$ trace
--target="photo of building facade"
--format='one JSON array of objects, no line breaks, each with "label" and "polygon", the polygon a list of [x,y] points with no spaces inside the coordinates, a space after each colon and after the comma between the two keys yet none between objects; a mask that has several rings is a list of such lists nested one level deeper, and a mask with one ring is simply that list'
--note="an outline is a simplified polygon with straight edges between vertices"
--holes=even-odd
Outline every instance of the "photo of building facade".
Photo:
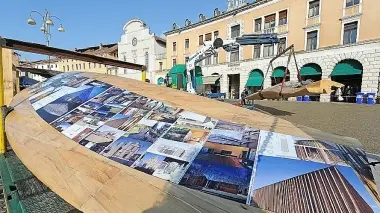
[{"label": "photo of building facade", "polygon": [[253,192],[252,199],[252,205],[268,210],[272,212],[281,213],[291,212],[298,213],[310,212],[343,213],[370,213],[374,211],[358,193],[335,166],[330,167],[315,171],[257,189]]}]

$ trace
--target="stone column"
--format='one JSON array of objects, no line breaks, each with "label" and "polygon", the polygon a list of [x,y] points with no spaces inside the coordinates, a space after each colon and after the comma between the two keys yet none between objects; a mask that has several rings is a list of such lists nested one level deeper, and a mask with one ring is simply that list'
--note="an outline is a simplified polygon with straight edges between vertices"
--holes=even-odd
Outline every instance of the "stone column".
[{"label": "stone column", "polygon": [[228,79],[228,75],[225,73],[223,73],[220,79],[220,85],[221,93],[226,93],[226,96],[229,97],[228,90],[228,86],[229,84]]}]

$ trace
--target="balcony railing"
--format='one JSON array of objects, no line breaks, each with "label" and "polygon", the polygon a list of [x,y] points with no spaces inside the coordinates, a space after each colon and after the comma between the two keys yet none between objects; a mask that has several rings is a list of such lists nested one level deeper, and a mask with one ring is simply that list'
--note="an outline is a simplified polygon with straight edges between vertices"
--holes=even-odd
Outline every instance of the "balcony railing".
[{"label": "balcony railing", "polygon": [[282,33],[286,33],[288,30],[288,24],[285,24],[283,25],[278,26],[274,27],[268,28],[262,30],[261,33],[265,34],[276,33],[280,34]]},{"label": "balcony railing", "polygon": [[263,29],[262,33],[263,32],[265,34],[275,33],[275,31],[276,27],[272,27],[272,28]]},{"label": "balcony railing", "polygon": [[344,8],[344,17],[351,16],[355,15],[360,13],[360,7],[361,5],[359,4],[357,5],[356,5]]},{"label": "balcony railing", "polygon": [[156,59],[158,60],[162,59],[166,59],[166,53],[162,53],[164,54],[157,54]]}]

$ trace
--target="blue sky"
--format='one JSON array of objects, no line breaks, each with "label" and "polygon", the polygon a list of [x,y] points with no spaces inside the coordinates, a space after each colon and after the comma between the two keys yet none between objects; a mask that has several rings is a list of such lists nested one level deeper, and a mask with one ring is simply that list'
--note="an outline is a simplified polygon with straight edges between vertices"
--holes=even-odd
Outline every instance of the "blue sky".
[{"label": "blue sky", "polygon": [[[198,20],[199,13],[202,13],[208,17],[211,17],[214,9],[218,7],[221,10],[226,10],[227,6],[227,0],[200,0],[184,1],[172,0],[150,1],[114,0],[103,1],[87,0],[60,0],[3,0],[1,5],[0,20],[0,36],[45,44],[45,39],[42,32],[39,29],[41,25],[40,17],[36,14],[33,15],[38,25],[31,26],[26,23],[31,10],[36,10],[42,13],[46,7],[53,15],[57,16],[61,19],[66,30],[66,33],[60,33],[56,30],[59,26],[58,19],[55,23],[52,34],[51,46],[62,48],[71,49],[115,42],[119,41],[123,25],[129,20],[133,18],[139,18],[144,20],[154,33],[161,35],[166,31],[170,30],[173,23],[177,23],[182,27],[187,17],[194,22]],[[22,60],[26,57],[30,60],[34,59],[47,58],[43,56],[22,53]]]}]

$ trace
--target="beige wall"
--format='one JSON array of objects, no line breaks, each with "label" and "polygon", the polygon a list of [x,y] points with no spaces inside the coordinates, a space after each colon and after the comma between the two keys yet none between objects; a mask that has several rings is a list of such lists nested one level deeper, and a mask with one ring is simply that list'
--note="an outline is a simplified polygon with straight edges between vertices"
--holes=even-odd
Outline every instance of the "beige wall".
[{"label": "beige wall", "polygon": [[[90,72],[94,72],[103,74],[107,74],[107,66],[103,64],[94,63],[90,62],[86,62],[77,60],[69,59],[63,59],[58,62],[58,70],[67,72],[67,71],[75,71]],[[102,57],[104,57],[118,60],[118,58],[113,54],[115,53],[109,53],[107,54],[103,53]],[[67,68],[68,65],[69,69],[69,70]],[[65,65],[65,69],[63,68]],[[96,55],[99,56],[101,55]],[[77,67],[78,64],[78,69]]]},{"label": "beige wall", "polygon": [[[63,59],[65,60],[60,60],[58,63],[58,70],[67,72],[67,71],[77,71],[90,72],[94,72],[98,73],[107,74],[107,69],[105,65],[103,64],[95,64],[91,62],[85,62],[76,60],[68,59]],[[69,66],[69,70],[67,69],[67,66]],[[63,66],[65,66],[66,67],[64,70]],[[81,65],[79,70],[79,64]],[[76,67],[78,64],[78,70]],[[74,65],[74,70],[73,68]]]},{"label": "beige wall", "polygon": [[[155,63],[155,67],[156,67],[158,72],[160,71],[164,71],[169,69],[172,67],[167,66],[167,59],[165,58],[161,58],[163,59],[156,59]],[[162,63],[162,70],[160,70],[160,63]]]},{"label": "beige wall", "polygon": [[[231,16],[225,20],[218,20],[211,23],[167,36],[167,64],[169,69],[172,65],[172,59],[177,58],[177,64],[184,63],[185,56],[194,53],[199,49],[198,42],[198,35],[219,31],[219,37],[226,40],[227,36],[228,25],[236,21],[243,21],[244,25],[243,34],[253,33],[254,19],[276,13],[276,27],[278,24],[278,12],[287,9],[288,11],[288,23],[287,42],[288,46],[294,43],[296,51],[305,50],[305,34],[308,28],[304,28],[312,25],[316,26],[320,22],[319,33],[319,47],[323,47],[337,45],[341,45],[342,31],[342,21],[343,15],[348,16],[362,14],[360,17],[359,32],[359,36],[358,41],[380,38],[380,28],[373,24],[380,22],[380,9],[377,0],[362,0],[361,4],[353,8],[344,8],[346,0],[321,0],[321,10],[319,18],[307,19],[308,11],[308,0],[276,0],[265,4],[266,5],[259,8],[251,9],[238,14],[233,17]],[[248,59],[252,59],[252,46],[245,46],[243,49],[243,60]],[[219,50],[219,63],[226,63],[226,52],[223,50]],[[189,50],[185,52],[185,39],[190,39],[190,46]],[[177,51],[173,53],[173,42],[176,42]],[[199,11],[200,13],[205,11]]]}]

